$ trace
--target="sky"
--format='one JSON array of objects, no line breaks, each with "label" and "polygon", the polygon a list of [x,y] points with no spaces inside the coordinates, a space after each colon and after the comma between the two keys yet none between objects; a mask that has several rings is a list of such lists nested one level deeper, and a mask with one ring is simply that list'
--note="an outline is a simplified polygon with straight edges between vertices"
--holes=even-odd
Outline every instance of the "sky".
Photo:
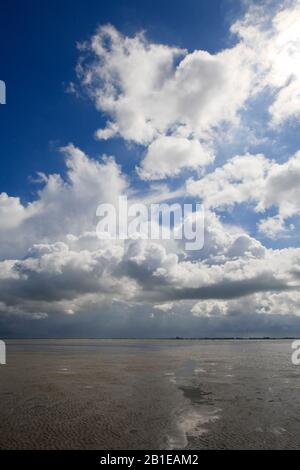
[{"label": "sky", "polygon": [[[6,83],[6,105],[0,105],[0,337],[149,337],[300,336],[300,246],[299,242],[300,178],[299,118],[300,110],[300,0],[237,1],[223,0],[173,2],[161,1],[31,0],[2,0],[0,21],[0,79]],[[102,240],[97,237],[97,207],[102,203],[117,205],[119,197],[125,194],[132,203],[202,203],[205,209],[204,244],[200,250],[188,251],[181,240]]]}]

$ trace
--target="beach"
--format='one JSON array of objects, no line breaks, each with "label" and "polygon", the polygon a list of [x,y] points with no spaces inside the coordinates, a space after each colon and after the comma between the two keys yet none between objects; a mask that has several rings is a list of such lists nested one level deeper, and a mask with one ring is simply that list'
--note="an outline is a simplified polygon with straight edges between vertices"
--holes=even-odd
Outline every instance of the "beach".
[{"label": "beach", "polygon": [[7,364],[0,367],[0,449],[151,449],[300,449],[300,419],[298,412],[300,405],[300,367],[291,363],[291,340],[79,340],[7,340]]}]

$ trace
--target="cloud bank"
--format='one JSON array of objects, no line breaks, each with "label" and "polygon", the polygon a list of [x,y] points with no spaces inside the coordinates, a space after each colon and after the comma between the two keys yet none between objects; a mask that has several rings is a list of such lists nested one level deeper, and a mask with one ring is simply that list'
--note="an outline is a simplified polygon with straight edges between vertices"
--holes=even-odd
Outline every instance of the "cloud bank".
[{"label": "cloud bank", "polygon": [[[80,46],[77,74],[81,85],[99,111],[107,116],[106,128],[95,129],[96,139],[107,140],[117,137],[142,149],[134,179],[124,171],[116,158],[104,155],[95,160],[71,143],[62,149],[66,167],[65,175],[39,174],[40,188],[35,199],[25,205],[19,198],[4,193],[0,194],[0,326],[7,335],[20,334],[34,328],[35,335],[73,336],[90,335],[119,336],[171,336],[175,334],[203,336],[218,334],[286,334],[299,327],[300,246],[288,243],[300,212],[300,150],[283,157],[252,151],[227,156],[220,153],[220,143],[243,127],[254,102],[259,104],[265,115],[265,132],[269,141],[272,135],[280,136],[284,126],[296,126],[299,118],[300,2],[295,0],[276,8],[251,7],[243,18],[232,24],[231,33],[235,35],[235,45],[215,54],[199,49],[189,51],[171,46],[151,43],[142,32],[128,38],[110,25],[101,26],[90,40]],[[206,207],[204,248],[196,253],[187,252],[180,241],[99,240],[96,235],[96,209],[100,203],[117,204],[118,197],[125,194],[133,201],[146,202],[155,197],[161,201],[189,199],[203,202]],[[231,222],[230,213],[246,209],[256,219],[252,228]],[[287,239],[286,246],[277,247],[265,241]]]}]

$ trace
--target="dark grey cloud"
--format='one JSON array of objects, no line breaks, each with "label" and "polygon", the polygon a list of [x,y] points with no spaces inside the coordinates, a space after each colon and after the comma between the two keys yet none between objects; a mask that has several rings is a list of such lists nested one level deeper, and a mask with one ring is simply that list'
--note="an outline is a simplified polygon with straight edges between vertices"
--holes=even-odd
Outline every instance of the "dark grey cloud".
[{"label": "dark grey cloud", "polygon": [[151,316],[151,307],[144,306],[143,309],[135,308],[126,309],[126,307],[114,309],[107,308],[102,311],[88,312],[72,316],[54,315],[42,321],[30,318],[14,317],[9,315],[0,317],[0,337],[4,339],[9,338],[108,338],[131,337],[143,338],[156,337],[160,338],[169,337],[234,337],[238,336],[245,337],[259,337],[263,336],[282,337],[300,337],[300,318],[293,315],[277,315],[241,314],[222,317],[206,318],[196,317],[185,311],[176,315],[159,312],[156,316]]}]

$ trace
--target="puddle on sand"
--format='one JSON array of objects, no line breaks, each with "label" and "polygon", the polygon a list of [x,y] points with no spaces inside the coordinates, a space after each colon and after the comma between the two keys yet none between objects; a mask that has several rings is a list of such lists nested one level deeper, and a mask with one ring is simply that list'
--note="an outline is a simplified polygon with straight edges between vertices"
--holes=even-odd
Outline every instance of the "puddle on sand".
[{"label": "puddle on sand", "polygon": [[179,417],[177,423],[177,428],[173,435],[168,437],[168,444],[167,449],[170,450],[177,449],[181,449],[185,448],[188,444],[188,437],[197,437],[209,431],[205,425],[220,418],[220,409],[210,410],[212,409],[204,409],[204,406],[200,411],[194,407],[189,406]]},{"label": "puddle on sand", "polygon": [[196,375],[198,379],[200,374],[207,372],[203,368],[195,367],[194,361],[190,360],[185,363],[183,367],[177,370],[176,373],[170,373],[164,374],[181,390],[183,397],[183,404],[181,409],[177,410],[175,417],[176,428],[172,435],[168,435],[168,442],[167,449],[181,449],[187,446],[189,437],[196,437],[208,432],[208,424],[220,418],[221,408],[212,408],[211,404],[208,404],[208,394],[201,390],[201,384],[194,381]]}]

